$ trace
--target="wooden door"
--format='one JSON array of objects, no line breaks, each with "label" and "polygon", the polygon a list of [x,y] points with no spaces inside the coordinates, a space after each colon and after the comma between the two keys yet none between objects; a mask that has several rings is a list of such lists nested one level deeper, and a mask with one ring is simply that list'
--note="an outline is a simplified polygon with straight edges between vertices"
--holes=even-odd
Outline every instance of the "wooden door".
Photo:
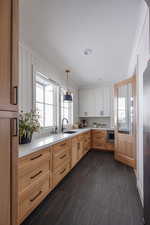
[{"label": "wooden door", "polygon": [[14,111],[18,110],[17,106],[18,98],[18,0],[1,0],[0,3],[0,110]]},{"label": "wooden door", "polygon": [[1,183],[0,188],[0,225],[16,225],[17,200],[17,186],[16,171],[17,152],[18,141],[17,132],[17,113],[9,112],[1,112],[0,110],[0,179]]},{"label": "wooden door", "polygon": [[135,130],[136,114],[135,115],[136,109],[136,77],[134,76],[131,78],[123,81],[116,84],[114,90],[115,88],[115,159],[130,166],[134,168],[136,167],[136,151],[135,153],[136,145],[136,134]]}]

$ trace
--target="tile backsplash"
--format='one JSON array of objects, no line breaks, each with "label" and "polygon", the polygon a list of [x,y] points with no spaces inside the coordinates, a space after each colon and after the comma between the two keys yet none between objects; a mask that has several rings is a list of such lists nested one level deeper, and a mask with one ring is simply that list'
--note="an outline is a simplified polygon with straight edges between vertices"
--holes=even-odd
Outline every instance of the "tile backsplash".
[{"label": "tile backsplash", "polygon": [[89,118],[85,117],[87,118],[80,118],[80,121],[85,120],[88,122],[88,127],[93,127],[94,122],[95,123],[100,127],[103,127],[101,126],[108,128],[112,127],[113,125],[112,126],[112,121],[110,117],[87,117]]}]

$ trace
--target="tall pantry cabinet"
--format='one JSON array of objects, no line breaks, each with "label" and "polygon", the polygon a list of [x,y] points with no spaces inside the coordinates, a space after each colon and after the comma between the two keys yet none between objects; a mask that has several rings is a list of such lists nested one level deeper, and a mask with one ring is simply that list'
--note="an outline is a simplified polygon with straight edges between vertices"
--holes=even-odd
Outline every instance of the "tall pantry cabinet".
[{"label": "tall pantry cabinet", "polygon": [[0,0],[0,225],[16,225],[17,199],[17,176],[16,171],[17,161],[18,131],[17,123],[18,115],[18,53],[18,0]]}]

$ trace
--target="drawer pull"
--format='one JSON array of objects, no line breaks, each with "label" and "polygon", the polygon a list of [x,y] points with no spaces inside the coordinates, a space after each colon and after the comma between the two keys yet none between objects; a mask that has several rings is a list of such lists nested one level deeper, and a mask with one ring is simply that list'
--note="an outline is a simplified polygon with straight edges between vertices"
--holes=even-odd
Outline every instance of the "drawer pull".
[{"label": "drawer pull", "polygon": [[18,86],[14,86],[13,88],[14,90],[14,94],[13,92],[14,97],[13,101],[13,105],[17,105],[18,103]]},{"label": "drawer pull", "polygon": [[60,145],[62,147],[66,145],[66,143],[64,143]]},{"label": "drawer pull", "polygon": [[62,159],[66,157],[66,154],[64,154],[64,155],[59,158]]},{"label": "drawer pull", "polygon": [[38,198],[42,193],[42,191],[40,191],[36,196],[31,199],[30,198],[30,202],[32,202]]},{"label": "drawer pull", "polygon": [[41,157],[42,155],[43,154],[39,154],[39,155],[32,158],[29,160],[34,160]]},{"label": "drawer pull", "polygon": [[62,174],[66,171],[66,167],[64,170],[59,173]]},{"label": "drawer pull", "polygon": [[42,173],[42,171],[39,171],[38,173],[33,176],[30,177],[30,179],[33,179]]}]

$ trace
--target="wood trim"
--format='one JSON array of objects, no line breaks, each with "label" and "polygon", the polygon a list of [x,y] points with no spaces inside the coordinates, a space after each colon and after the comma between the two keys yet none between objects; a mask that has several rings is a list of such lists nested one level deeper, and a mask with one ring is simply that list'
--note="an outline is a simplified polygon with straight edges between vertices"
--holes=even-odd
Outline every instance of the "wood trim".
[{"label": "wood trim", "polygon": [[5,118],[3,119],[8,118],[18,118],[18,113],[16,112],[4,111],[0,111],[0,118]]}]

